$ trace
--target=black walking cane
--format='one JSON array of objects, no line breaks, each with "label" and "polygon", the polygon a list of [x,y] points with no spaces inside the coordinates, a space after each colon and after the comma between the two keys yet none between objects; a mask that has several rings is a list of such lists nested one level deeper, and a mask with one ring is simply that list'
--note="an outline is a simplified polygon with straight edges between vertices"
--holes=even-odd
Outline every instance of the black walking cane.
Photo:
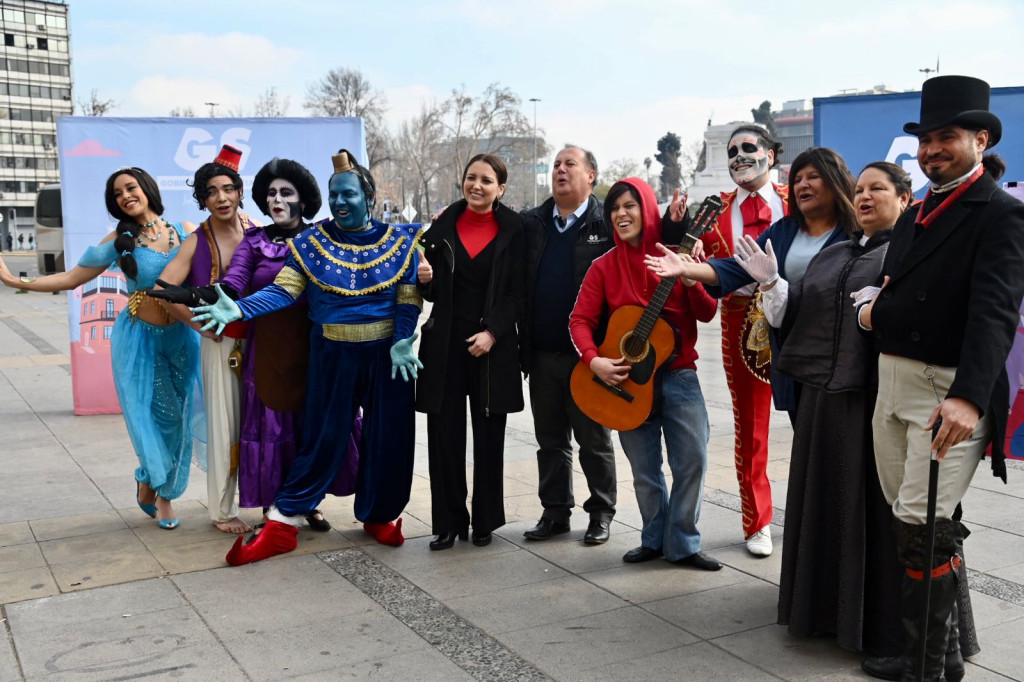
[{"label": "black walking cane", "polygon": [[[931,452],[929,467],[929,478],[926,517],[927,550],[923,574],[925,597],[919,632],[921,641],[920,646],[917,680],[923,682],[927,655],[927,640],[930,606],[930,598],[932,575],[932,560],[935,548],[937,492],[939,465],[936,450]],[[942,423],[942,418],[938,417],[933,425],[932,434],[934,443]]]}]

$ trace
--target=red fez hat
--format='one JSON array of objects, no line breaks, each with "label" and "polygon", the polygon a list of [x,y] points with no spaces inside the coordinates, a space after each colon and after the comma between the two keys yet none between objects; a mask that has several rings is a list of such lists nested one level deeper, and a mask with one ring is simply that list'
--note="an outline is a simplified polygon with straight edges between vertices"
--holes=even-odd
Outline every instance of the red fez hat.
[{"label": "red fez hat", "polygon": [[238,172],[242,153],[239,149],[229,145],[224,145],[213,162],[214,163]]}]

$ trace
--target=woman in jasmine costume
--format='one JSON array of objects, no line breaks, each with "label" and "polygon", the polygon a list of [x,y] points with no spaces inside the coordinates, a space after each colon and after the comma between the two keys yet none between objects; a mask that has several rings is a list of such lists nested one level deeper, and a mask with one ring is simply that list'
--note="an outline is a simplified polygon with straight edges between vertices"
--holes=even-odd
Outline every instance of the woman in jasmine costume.
[{"label": "woman in jasmine costume", "polygon": [[163,207],[157,184],[147,172],[135,167],[118,169],[106,182],[105,200],[108,213],[119,221],[116,229],[95,246],[89,248],[76,266],[67,272],[36,278],[15,278],[0,259],[0,280],[6,286],[44,292],[71,290],[95,278],[117,263],[126,276],[130,299],[115,321],[111,343],[111,355],[114,381],[126,426],[140,464],[135,473],[138,505],[147,515],[157,518],[160,528],[171,530],[179,525],[171,503],[187,488],[193,447],[190,421],[199,360],[198,336],[188,327],[170,317],[161,303],[147,295],[158,275],[194,227],[191,223],[170,223],[162,218]]},{"label": "woman in jasmine costume", "polygon": [[246,546],[240,537],[225,558],[230,565],[250,563],[295,549],[298,523],[320,503],[347,456],[350,434],[360,406],[365,410],[356,481],[354,511],[366,531],[383,544],[400,545],[404,541],[399,517],[410,496],[415,439],[413,380],[421,366],[412,349],[421,301],[416,285],[418,259],[414,246],[422,228],[418,225],[390,225],[369,220],[375,196],[374,178],[344,149],[332,158],[335,171],[329,182],[331,218],[317,223],[289,242],[290,254],[273,284],[236,302],[221,294],[214,305],[194,308],[195,322],[208,322],[203,329],[218,329],[237,319],[252,319],[290,306],[305,293],[313,326],[300,451],[268,514],[269,521],[258,537]]}]

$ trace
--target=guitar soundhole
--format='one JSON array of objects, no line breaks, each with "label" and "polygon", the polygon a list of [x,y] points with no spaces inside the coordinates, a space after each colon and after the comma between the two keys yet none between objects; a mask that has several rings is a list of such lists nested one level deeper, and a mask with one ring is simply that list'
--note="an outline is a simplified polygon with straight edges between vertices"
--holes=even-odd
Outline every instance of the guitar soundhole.
[{"label": "guitar soundhole", "polygon": [[638,338],[634,338],[634,334],[631,330],[620,338],[619,351],[626,361],[633,363],[637,363],[643,360],[648,354],[650,350],[650,346],[649,341]]}]

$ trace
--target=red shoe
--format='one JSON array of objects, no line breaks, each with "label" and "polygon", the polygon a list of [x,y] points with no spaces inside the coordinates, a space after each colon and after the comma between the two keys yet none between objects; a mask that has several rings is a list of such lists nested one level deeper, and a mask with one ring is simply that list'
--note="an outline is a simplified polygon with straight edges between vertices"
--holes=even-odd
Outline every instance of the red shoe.
[{"label": "red shoe", "polygon": [[244,544],[244,536],[238,536],[235,543],[226,556],[226,560],[229,565],[236,566],[257,562],[267,558],[292,551],[297,548],[297,541],[298,529],[288,524],[271,520],[266,523],[263,529],[255,539],[248,544]]},{"label": "red shoe", "polygon": [[404,537],[401,532],[402,520],[400,517],[397,522],[379,523],[373,523],[367,522],[363,524],[364,531],[373,536],[379,543],[392,546],[401,546],[404,542]]}]

